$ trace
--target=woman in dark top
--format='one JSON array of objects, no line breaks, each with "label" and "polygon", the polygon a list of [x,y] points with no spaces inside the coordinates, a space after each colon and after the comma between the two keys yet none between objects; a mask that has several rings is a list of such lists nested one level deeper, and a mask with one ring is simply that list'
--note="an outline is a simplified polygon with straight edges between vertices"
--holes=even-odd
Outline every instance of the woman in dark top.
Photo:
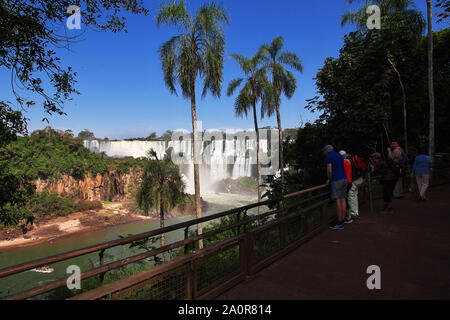
[{"label": "woman in dark top", "polygon": [[371,168],[373,176],[380,176],[380,181],[383,187],[383,199],[385,203],[384,208],[380,211],[383,213],[392,213],[393,211],[392,204],[393,192],[398,179],[395,174],[389,166],[386,161],[383,160],[380,153],[374,153],[371,157]]}]

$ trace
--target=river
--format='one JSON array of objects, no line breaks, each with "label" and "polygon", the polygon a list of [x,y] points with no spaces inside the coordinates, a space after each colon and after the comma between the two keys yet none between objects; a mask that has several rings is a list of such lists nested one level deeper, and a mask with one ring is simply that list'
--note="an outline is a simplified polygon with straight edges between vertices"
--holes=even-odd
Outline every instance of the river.
[{"label": "river", "polygon": [[[125,236],[150,231],[159,228],[159,221],[155,220],[145,220],[116,226],[81,234],[54,240],[43,244],[29,247],[6,249],[0,249],[0,268],[6,267],[41,258],[76,249],[108,241],[117,239],[121,236]],[[0,279],[0,297],[20,292],[51,281],[67,276],[66,270],[69,265],[76,265],[80,267],[82,271],[90,270],[93,266],[98,266],[99,257],[97,252],[91,254],[82,256],[50,265],[55,271],[49,274],[45,274],[28,271]],[[203,215],[209,215],[234,208],[246,205],[256,201],[256,196],[229,194],[219,193],[221,194],[205,194],[201,196],[209,203],[208,208]],[[136,254],[137,250],[130,250],[127,245],[112,248],[105,251],[105,263]],[[178,230],[166,234],[166,243],[168,244],[183,239],[184,234],[182,230]],[[183,216],[169,219],[164,222],[168,226],[190,220],[195,218],[195,216]]]}]

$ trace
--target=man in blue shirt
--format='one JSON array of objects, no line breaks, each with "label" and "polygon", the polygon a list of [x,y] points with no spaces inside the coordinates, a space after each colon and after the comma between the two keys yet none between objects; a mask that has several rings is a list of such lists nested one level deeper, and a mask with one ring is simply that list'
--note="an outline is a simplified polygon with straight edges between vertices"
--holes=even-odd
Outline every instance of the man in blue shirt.
[{"label": "man in blue shirt", "polygon": [[327,145],[321,150],[326,157],[327,170],[328,180],[328,184],[331,180],[331,196],[332,200],[336,200],[337,206],[338,220],[336,224],[329,226],[333,229],[343,229],[344,227],[346,212],[347,182],[347,178],[344,165],[344,158],[338,153],[333,150],[333,146]]},{"label": "man in blue shirt", "polygon": [[417,157],[415,158],[411,175],[413,178],[415,173],[416,177],[416,180],[419,192],[418,201],[426,201],[427,199],[425,195],[427,189],[429,185],[429,180],[431,160],[426,151],[422,149]]}]

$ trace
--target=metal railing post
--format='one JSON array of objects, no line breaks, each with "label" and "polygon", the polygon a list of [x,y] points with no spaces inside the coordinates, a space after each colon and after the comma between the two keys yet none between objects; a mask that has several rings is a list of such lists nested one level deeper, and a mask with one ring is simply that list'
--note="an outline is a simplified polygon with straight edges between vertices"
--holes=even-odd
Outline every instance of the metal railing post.
[{"label": "metal railing post", "polygon": [[[184,230],[184,239],[187,240],[188,240],[189,236],[189,226],[187,226]],[[189,244],[186,244],[184,247],[184,251],[185,255],[188,254],[189,248]]]},{"label": "metal railing post", "polygon": [[[103,266],[104,264],[104,255],[105,249],[104,249],[102,250],[101,250],[99,254],[100,260],[100,266]],[[101,273],[100,276],[101,285],[105,285],[104,284],[105,273]]]}]

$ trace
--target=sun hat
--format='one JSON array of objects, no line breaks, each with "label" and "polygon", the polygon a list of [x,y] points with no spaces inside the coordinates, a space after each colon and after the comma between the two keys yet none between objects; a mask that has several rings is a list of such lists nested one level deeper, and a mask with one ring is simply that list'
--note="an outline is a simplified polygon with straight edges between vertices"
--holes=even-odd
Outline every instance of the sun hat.
[{"label": "sun hat", "polygon": [[329,145],[327,145],[322,148],[322,152],[328,151],[329,150],[333,150],[333,146]]},{"label": "sun hat", "polygon": [[399,146],[398,142],[392,142],[391,145],[392,148],[396,147],[400,147]]}]

